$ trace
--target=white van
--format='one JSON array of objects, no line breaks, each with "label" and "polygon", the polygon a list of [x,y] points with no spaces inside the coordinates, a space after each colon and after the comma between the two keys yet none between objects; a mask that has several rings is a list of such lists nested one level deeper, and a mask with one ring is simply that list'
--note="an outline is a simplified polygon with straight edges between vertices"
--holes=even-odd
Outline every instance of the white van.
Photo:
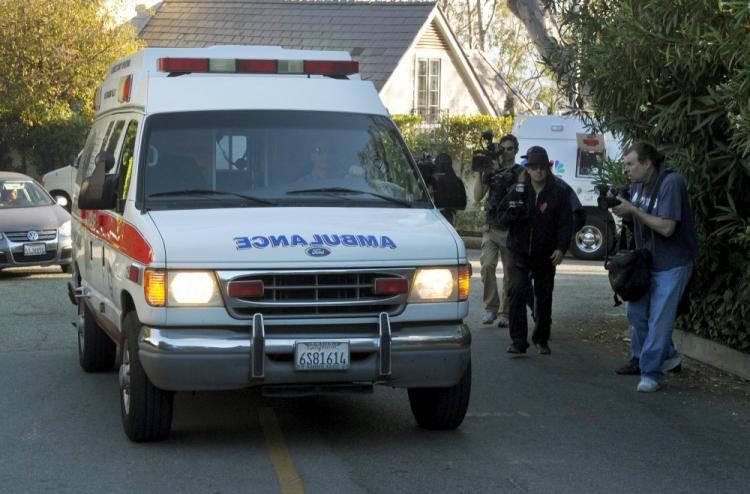
[{"label": "white van", "polygon": [[437,209],[452,206],[457,191],[434,182],[434,203],[413,160],[371,83],[360,80],[357,65],[346,52],[287,50],[276,47],[219,46],[191,49],[146,49],[113,64],[97,94],[98,110],[80,159],[74,202],[74,276],[69,293],[78,306],[79,362],[86,372],[110,370],[117,361],[122,419],[126,435],[134,441],[162,440],[170,431],[174,392],[233,389],[260,385],[269,396],[371,391],[375,384],[406,388],[414,417],[426,429],[458,428],[467,410],[471,384],[470,333],[463,321],[468,311],[470,267],[462,240]]},{"label": "white van", "polygon": [[575,117],[553,116],[521,116],[516,117],[512,132],[519,141],[519,151],[522,155],[529,147],[537,145],[545,148],[553,165],[553,172],[573,188],[587,213],[587,224],[576,233],[571,243],[571,253],[582,259],[604,259],[605,245],[610,249],[614,248],[616,226],[610,213],[597,207],[598,194],[593,184],[598,167],[606,157],[614,159],[621,155],[617,141],[612,134],[590,134],[581,121]]},{"label": "white van", "polygon": [[42,185],[56,201],[70,213],[72,206],[72,192],[78,172],[77,168],[80,157],[80,153],[71,164],[60,168],[55,169],[42,176]]}]

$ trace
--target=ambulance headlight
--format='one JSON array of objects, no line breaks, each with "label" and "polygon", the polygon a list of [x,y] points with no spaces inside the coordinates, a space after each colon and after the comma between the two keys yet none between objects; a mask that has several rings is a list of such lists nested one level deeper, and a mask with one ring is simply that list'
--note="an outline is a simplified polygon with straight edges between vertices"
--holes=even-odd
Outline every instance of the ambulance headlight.
[{"label": "ambulance headlight", "polygon": [[470,264],[456,267],[446,267],[420,268],[416,271],[408,301],[409,303],[462,301],[468,299],[470,271]]},{"label": "ambulance headlight", "polygon": [[217,286],[216,278],[213,272],[189,271],[170,271],[168,274],[168,306],[223,306],[223,302]]}]

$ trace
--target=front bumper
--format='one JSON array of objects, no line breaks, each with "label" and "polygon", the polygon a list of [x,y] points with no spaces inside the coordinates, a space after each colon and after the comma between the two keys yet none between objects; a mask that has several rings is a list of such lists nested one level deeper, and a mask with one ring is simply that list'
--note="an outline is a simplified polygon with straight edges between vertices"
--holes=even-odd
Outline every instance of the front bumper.
[{"label": "front bumper", "polygon": [[[58,236],[55,239],[37,242],[13,242],[6,236],[0,240],[0,268],[36,266],[45,265],[69,265],[72,261],[72,245],[71,238]],[[42,255],[24,256],[24,243],[44,243],[46,252]]]},{"label": "front bumper", "polygon": [[[429,323],[402,325],[391,331],[388,315],[382,313],[377,321],[377,334],[343,337],[339,331],[335,336],[323,334],[283,335],[265,336],[263,317],[257,314],[249,331],[243,331],[233,328],[157,328],[143,325],[139,341],[139,358],[153,385],[166,390],[183,391],[220,390],[269,385],[331,384],[364,383],[406,388],[423,387],[447,387],[456,384],[463,375],[470,361],[471,335],[466,325],[459,321],[436,324]],[[348,341],[350,345],[350,369],[335,371],[296,371],[293,360],[295,341],[316,339],[326,341]]]}]

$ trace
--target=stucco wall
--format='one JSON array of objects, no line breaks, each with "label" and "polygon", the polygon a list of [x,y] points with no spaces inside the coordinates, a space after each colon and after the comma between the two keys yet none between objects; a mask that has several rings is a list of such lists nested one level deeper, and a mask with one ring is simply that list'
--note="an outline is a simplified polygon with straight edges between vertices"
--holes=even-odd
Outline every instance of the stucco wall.
[{"label": "stucco wall", "polygon": [[388,110],[393,114],[409,114],[416,104],[416,59],[421,58],[441,58],[441,79],[440,110],[448,109],[450,115],[473,115],[482,113],[478,105],[457,68],[457,64],[447,51],[431,49],[409,49],[393,73],[380,92],[380,96]]}]

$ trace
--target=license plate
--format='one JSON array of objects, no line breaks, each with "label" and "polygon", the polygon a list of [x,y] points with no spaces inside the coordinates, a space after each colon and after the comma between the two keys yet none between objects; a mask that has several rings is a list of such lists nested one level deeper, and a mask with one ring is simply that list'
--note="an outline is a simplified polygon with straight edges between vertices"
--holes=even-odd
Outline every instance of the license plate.
[{"label": "license plate", "polygon": [[349,342],[313,341],[307,341],[303,342],[296,342],[295,347],[295,369],[304,371],[311,370],[345,370],[349,368]]},{"label": "license plate", "polygon": [[46,252],[46,245],[43,243],[39,243],[35,244],[24,244],[24,256],[33,256],[44,255]]}]

